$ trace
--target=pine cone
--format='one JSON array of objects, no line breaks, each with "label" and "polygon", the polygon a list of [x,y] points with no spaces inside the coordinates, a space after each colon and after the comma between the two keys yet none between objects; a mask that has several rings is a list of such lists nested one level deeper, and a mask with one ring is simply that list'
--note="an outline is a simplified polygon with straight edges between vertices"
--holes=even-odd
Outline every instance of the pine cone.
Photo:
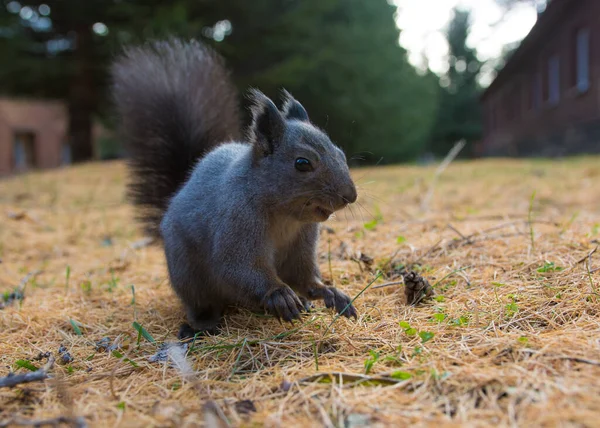
[{"label": "pine cone", "polygon": [[413,271],[402,274],[404,278],[406,300],[408,305],[416,305],[428,298],[434,295],[434,290],[427,280]]}]

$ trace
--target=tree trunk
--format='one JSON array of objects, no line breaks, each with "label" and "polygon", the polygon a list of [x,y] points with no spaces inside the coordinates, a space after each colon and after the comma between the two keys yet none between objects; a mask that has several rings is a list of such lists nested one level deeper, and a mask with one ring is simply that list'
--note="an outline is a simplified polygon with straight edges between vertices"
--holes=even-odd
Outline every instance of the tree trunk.
[{"label": "tree trunk", "polygon": [[93,40],[90,28],[84,27],[77,30],[77,37],[74,55],[74,73],[70,87],[68,103],[69,123],[69,137],[71,152],[71,159],[73,163],[87,161],[93,158],[94,154],[93,127],[93,118],[96,102],[96,92],[94,82],[94,74],[92,54],[93,48]]}]

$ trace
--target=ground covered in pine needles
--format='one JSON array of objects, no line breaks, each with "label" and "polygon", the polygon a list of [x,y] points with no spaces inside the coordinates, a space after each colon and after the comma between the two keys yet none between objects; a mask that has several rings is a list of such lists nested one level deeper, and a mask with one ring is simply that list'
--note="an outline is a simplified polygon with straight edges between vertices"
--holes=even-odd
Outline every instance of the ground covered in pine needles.
[{"label": "ground covered in pine needles", "polygon": [[[102,163],[0,180],[0,357],[0,376],[37,374],[48,379],[0,389],[0,426],[43,420],[93,426],[333,426],[346,427],[399,425],[472,426],[597,426],[600,414],[600,251],[594,253],[600,241],[600,158],[580,158],[560,161],[524,161],[492,160],[453,163],[432,186],[436,168],[390,167],[354,170],[361,194],[360,203],[326,223],[319,246],[323,277],[357,299],[358,321],[337,317],[317,303],[316,309],[293,327],[266,316],[238,310],[227,315],[221,332],[185,347],[174,343],[184,315],[169,286],[162,249],[144,239],[124,198],[125,168],[121,163]],[[405,271],[415,271],[430,282],[436,295],[416,305],[407,305],[402,282]]]}]

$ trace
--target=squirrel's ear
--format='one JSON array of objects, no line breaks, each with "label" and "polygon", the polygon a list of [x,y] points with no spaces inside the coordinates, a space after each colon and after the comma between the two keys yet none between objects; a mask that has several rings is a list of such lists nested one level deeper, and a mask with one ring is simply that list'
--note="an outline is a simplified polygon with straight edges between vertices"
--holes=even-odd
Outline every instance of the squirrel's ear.
[{"label": "squirrel's ear", "polygon": [[262,156],[266,156],[272,153],[276,149],[280,142],[285,131],[285,123],[282,115],[271,99],[258,90],[251,90],[249,96],[253,104],[251,109],[252,115],[252,124],[250,130],[250,139]]},{"label": "squirrel's ear", "polygon": [[289,120],[297,120],[305,122],[309,122],[308,114],[305,109],[285,88],[282,92],[284,98],[284,102],[282,110],[284,117]]}]

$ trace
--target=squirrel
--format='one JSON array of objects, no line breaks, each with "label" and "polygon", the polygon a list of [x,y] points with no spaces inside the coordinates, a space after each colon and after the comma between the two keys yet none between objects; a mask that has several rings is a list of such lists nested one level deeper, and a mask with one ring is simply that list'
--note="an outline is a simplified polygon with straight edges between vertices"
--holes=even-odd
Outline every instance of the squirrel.
[{"label": "squirrel", "polygon": [[250,91],[252,122],[244,136],[241,131],[237,95],[222,57],[211,48],[196,40],[168,39],[126,47],[112,65],[112,93],[129,162],[128,196],[139,209],[139,217],[147,232],[163,243],[171,286],[185,307],[188,324],[183,324],[180,337],[193,332],[216,333],[226,308],[234,306],[265,312],[290,323],[312,307],[310,301],[322,299],[326,306],[347,317],[358,317],[349,297],[337,289],[323,284],[316,256],[321,224],[335,212],[356,201],[357,191],[350,174],[345,155],[320,128],[312,124],[304,106],[283,89],[284,104],[280,110],[271,99],[256,89]]}]

